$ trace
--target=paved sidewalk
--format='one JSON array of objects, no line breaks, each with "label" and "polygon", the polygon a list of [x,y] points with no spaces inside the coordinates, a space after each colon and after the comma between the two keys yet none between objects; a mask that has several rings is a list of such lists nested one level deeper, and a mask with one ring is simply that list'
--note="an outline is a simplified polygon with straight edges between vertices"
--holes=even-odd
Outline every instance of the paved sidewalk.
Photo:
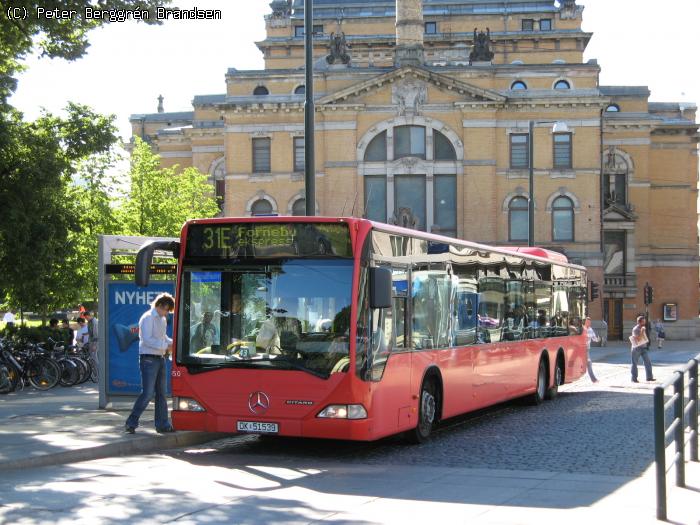
[{"label": "paved sidewalk", "polygon": [[202,443],[217,438],[219,434],[184,432],[160,435],[156,433],[153,421],[153,408],[146,410],[140,420],[140,426],[135,435],[124,434],[123,429],[132,404],[118,403],[114,409],[104,410],[98,409],[98,390],[96,385],[87,383],[83,385],[65,388],[59,386],[48,391],[38,391],[30,387],[0,397],[0,470],[27,468],[76,462],[108,457],[150,452]]},{"label": "paved sidewalk", "polygon": [[[617,522],[655,523],[655,472],[653,464],[641,477],[631,478],[619,476],[581,475],[552,472],[496,471],[432,467],[427,471],[415,466],[411,471],[417,479],[397,493],[391,491],[386,479],[399,479],[408,473],[395,466],[382,466],[379,472],[368,473],[358,465],[339,471],[327,470],[331,475],[323,480],[323,487],[335,479],[337,493],[349,495],[361,486],[361,493],[375,496],[361,507],[334,513],[334,518],[351,522],[386,523],[405,520],[406,512],[413,516],[436,517],[459,506],[461,516],[473,523],[531,523],[564,519],[571,523],[589,523],[594,520],[601,524]],[[0,397],[0,470],[8,476],[22,469],[154,452],[172,448],[186,447],[220,438],[224,435],[188,432],[160,435],[153,429],[153,409],[146,410],[136,435],[123,434],[123,426],[132,405],[126,403],[106,411],[98,409],[98,393],[95,384],[40,392],[30,388]],[[688,462],[685,489],[675,487],[673,470],[668,475],[668,517],[671,522],[690,525],[700,525],[700,463]],[[660,379],[669,377],[668,370],[684,365],[699,345],[695,342],[671,342],[664,350],[651,352],[653,362],[669,367]],[[593,362],[628,363],[630,349],[621,343],[612,343],[605,347],[592,349]],[[630,387],[619,376],[608,379],[604,376],[596,387],[611,388]],[[408,493],[412,495],[409,504],[404,500]],[[652,389],[656,385],[648,384],[641,387]],[[242,463],[251,460],[242,456]]]}]

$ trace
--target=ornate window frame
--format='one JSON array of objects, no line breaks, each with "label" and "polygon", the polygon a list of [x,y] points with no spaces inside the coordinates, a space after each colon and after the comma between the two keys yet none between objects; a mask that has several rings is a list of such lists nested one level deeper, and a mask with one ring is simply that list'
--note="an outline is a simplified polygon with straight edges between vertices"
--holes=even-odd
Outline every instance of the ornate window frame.
[{"label": "ornate window frame", "polygon": [[[294,204],[298,201],[306,198],[305,190],[300,190],[289,199],[287,206],[287,215],[292,216]],[[318,202],[316,200],[315,209],[317,216],[320,212]]]},{"label": "ornate window frame", "polygon": [[254,196],[247,201],[245,210],[246,216],[252,216],[252,207],[254,203],[260,200],[265,200],[269,202],[272,206],[271,212],[277,214],[278,212],[278,208],[277,203],[274,198],[263,190],[259,190]]},{"label": "ornate window frame", "polygon": [[[426,231],[431,231],[435,218],[434,197],[434,175],[455,175],[458,188],[463,174],[464,145],[460,136],[445,123],[437,119],[420,115],[402,115],[377,123],[371,127],[359,138],[356,150],[356,157],[358,168],[358,175],[364,180],[364,176],[379,175],[386,175],[386,212],[387,220],[391,220],[395,213],[395,196],[394,175],[424,175],[426,182]],[[417,157],[404,157],[396,159],[394,153],[394,128],[406,125],[426,127],[425,159]],[[386,132],[387,161],[364,161],[366,149],[372,139],[382,132]],[[443,134],[452,145],[455,151],[455,160],[434,160],[434,130]],[[458,201],[457,216],[457,235],[461,235],[461,225],[459,219],[459,203]],[[361,192],[364,204],[364,187]]]}]

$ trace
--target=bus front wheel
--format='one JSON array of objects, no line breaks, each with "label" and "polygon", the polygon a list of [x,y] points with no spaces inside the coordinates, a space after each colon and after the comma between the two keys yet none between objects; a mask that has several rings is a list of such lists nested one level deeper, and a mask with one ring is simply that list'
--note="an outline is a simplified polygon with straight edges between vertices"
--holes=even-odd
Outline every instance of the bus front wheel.
[{"label": "bus front wheel", "polygon": [[436,420],[437,408],[437,389],[435,381],[431,379],[425,379],[421,387],[418,411],[418,421],[416,427],[410,431],[408,437],[410,442],[417,444],[423,443],[428,440]]}]

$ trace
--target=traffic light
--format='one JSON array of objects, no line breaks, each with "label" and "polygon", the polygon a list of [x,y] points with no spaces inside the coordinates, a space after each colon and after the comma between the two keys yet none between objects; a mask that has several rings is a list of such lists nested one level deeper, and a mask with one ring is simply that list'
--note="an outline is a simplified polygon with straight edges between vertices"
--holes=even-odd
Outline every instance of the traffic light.
[{"label": "traffic light", "polygon": [[596,300],[599,296],[599,287],[598,283],[591,281],[590,284],[590,301],[592,301]]},{"label": "traffic light", "polygon": [[653,287],[652,287],[647,283],[644,288],[644,302],[647,306],[648,305],[653,303]]}]

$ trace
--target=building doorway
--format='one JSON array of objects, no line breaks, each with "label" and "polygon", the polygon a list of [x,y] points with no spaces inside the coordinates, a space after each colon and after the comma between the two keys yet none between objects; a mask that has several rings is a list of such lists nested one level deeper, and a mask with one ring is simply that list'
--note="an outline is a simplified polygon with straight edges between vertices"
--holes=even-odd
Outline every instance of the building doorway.
[{"label": "building doorway", "polygon": [[623,340],[623,299],[605,298],[604,301],[604,310],[603,315],[608,327],[608,340]]}]

